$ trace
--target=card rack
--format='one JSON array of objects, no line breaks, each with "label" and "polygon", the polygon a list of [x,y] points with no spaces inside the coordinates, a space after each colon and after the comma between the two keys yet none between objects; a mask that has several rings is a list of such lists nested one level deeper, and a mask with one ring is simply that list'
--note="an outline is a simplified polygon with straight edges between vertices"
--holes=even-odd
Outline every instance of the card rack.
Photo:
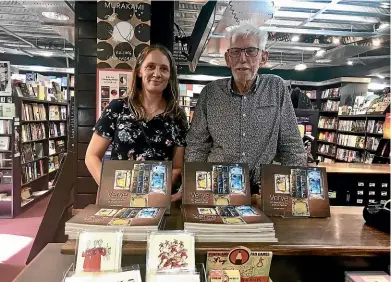
[{"label": "card rack", "polygon": [[0,150],[0,152],[6,160],[10,159],[6,168],[1,168],[9,170],[7,177],[2,173],[0,180],[0,193],[7,197],[7,201],[0,201],[0,218],[13,218],[44,197],[52,191],[53,186],[52,184],[60,167],[61,159],[67,151],[68,113],[68,103],[42,100],[31,97],[19,97],[16,93],[13,97],[15,105],[15,116],[12,120],[11,134],[8,134],[10,138],[9,146],[8,150]]}]

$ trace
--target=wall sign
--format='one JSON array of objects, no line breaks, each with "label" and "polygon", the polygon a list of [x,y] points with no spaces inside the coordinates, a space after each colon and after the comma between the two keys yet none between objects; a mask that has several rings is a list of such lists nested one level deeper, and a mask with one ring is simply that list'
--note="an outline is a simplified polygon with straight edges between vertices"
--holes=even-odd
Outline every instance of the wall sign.
[{"label": "wall sign", "polygon": [[98,1],[97,14],[97,68],[133,69],[137,57],[142,50],[150,44],[150,30],[151,8],[150,1],[131,1],[125,2],[103,1]]},{"label": "wall sign", "polygon": [[130,80],[132,76],[132,70],[116,69],[97,69],[97,94],[96,117],[97,120],[100,116],[102,111],[108,105],[111,100],[120,98],[125,97],[127,93]]}]

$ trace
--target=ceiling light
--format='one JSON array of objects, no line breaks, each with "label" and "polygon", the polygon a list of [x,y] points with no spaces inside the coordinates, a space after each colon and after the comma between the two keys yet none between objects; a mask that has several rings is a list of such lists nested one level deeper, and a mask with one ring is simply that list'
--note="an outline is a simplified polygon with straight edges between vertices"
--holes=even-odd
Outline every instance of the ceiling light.
[{"label": "ceiling light", "polygon": [[348,65],[353,65],[353,61],[350,60],[348,61],[347,62]]},{"label": "ceiling light", "polygon": [[66,21],[69,20],[69,16],[59,13],[55,12],[42,12],[42,15],[47,18],[54,20],[62,21]]},{"label": "ceiling light", "polygon": [[47,51],[45,51],[41,53],[43,56],[47,57],[51,57],[53,54],[54,53]]},{"label": "ceiling light", "polygon": [[386,77],[380,74],[377,74],[375,75],[381,79],[384,79]]},{"label": "ceiling light", "polygon": [[333,61],[330,59],[320,59],[315,61],[317,62],[315,63],[329,63]]},{"label": "ceiling light", "polygon": [[5,53],[7,51],[0,49],[0,53]]},{"label": "ceiling light", "polygon": [[296,35],[294,35],[291,39],[292,42],[298,42],[300,40],[300,36]]},{"label": "ceiling light", "polygon": [[317,57],[322,57],[326,51],[322,49],[318,51],[317,51],[315,55]]},{"label": "ceiling light", "polygon": [[333,44],[338,45],[336,44],[340,44],[340,38],[334,37],[332,39]]},{"label": "ceiling light", "polygon": [[372,45],[378,47],[376,46],[380,46],[381,42],[379,38],[376,38],[372,40]]},{"label": "ceiling light", "polygon": [[307,68],[306,64],[302,63],[299,64],[295,66],[295,70],[300,71],[305,70]]},{"label": "ceiling light", "polygon": [[378,29],[378,30],[382,30],[387,28],[388,26],[389,28],[389,23],[384,22],[382,23],[381,23]]}]

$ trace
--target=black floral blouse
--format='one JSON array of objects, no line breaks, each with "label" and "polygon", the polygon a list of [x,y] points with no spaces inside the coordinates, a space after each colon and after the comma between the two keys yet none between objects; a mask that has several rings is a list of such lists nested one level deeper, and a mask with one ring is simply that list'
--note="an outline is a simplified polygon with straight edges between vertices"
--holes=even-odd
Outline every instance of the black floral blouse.
[{"label": "black floral blouse", "polygon": [[[93,130],[99,135],[112,141],[111,160],[172,160],[175,146],[182,147],[186,146],[187,121],[174,120],[171,118],[162,114],[157,115],[148,121],[140,120],[136,120],[134,114],[131,112],[127,101],[123,99],[117,99],[111,101],[109,105],[103,111]],[[149,138],[150,146],[145,138]],[[145,136],[142,130],[141,126],[144,128]]]}]

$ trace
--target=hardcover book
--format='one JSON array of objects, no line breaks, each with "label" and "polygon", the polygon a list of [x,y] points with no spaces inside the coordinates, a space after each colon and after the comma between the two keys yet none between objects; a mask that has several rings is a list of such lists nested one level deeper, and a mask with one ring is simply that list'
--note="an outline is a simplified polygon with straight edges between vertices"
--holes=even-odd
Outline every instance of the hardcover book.
[{"label": "hardcover book", "polygon": [[135,207],[159,207],[170,208],[172,167],[172,163],[168,161],[138,161],[104,160],[102,166],[101,181],[98,192],[97,205],[106,206]]},{"label": "hardcover book", "polygon": [[147,230],[148,228],[157,230],[159,225],[160,225],[164,214],[164,208],[122,208],[104,207],[90,204],[68,221],[66,223],[66,230],[74,230],[83,228],[94,229],[92,228],[117,229],[121,227],[125,233],[127,229],[132,230],[136,229]]},{"label": "hardcover book", "polygon": [[[206,206],[186,205],[182,205],[182,212],[185,224],[185,225],[192,226],[202,225],[204,230],[206,228],[225,229],[234,230],[238,228],[241,230],[253,227],[254,228],[265,226],[273,227],[273,223],[264,213],[254,206]],[[211,226],[205,227],[205,224],[209,224]]]},{"label": "hardcover book", "polygon": [[217,205],[221,206],[228,205],[238,206],[251,204],[251,198],[248,164],[238,163],[234,164],[228,163],[216,163],[194,162],[184,163],[183,204],[208,205]]},{"label": "hardcover book", "polygon": [[299,217],[330,217],[330,211],[326,169],[317,167],[301,167],[273,165],[263,165],[261,172],[261,188],[262,193],[261,210],[268,216]]}]

